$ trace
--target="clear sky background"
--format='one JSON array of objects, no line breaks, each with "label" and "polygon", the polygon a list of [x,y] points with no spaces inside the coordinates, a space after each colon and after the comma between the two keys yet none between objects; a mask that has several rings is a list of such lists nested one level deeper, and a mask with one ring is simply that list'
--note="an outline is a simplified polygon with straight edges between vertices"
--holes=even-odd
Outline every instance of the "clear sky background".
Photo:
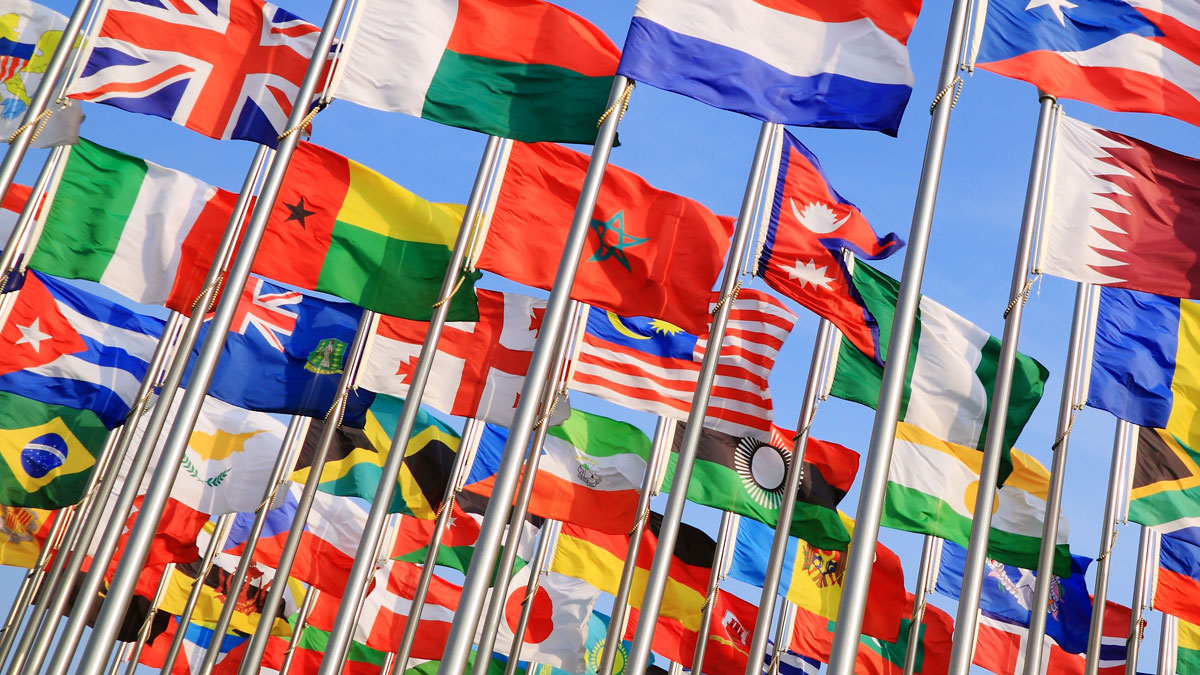
[{"label": "clear sky background", "polygon": [[[1001,335],[1038,109],[1035,87],[978,70],[966,83],[953,116],[922,291],[997,336]],[[717,213],[737,215],[759,126],[758,121],[645,86],[638,86],[620,128],[622,145],[612,152],[612,163],[641,174],[653,185],[699,200]],[[907,238],[951,6],[950,0],[927,1],[909,43],[916,86],[897,139],[876,132],[790,128],[818,156],[836,189],[860,208],[879,233],[896,232]],[[378,112],[337,101],[315,119],[313,141],[372,167],[431,201],[465,202],[486,139],[482,135],[396,114]],[[83,133],[91,140],[194,175],[219,187],[238,190],[255,148],[249,142],[212,140],[160,119],[88,103]],[[1075,284],[1048,277],[1036,284],[1027,306],[1019,349],[1046,365],[1051,374],[1043,399],[1017,446],[1050,465]],[[1071,438],[1064,506],[1073,552],[1097,556],[1114,424],[1109,414],[1087,408],[1079,414]],[[818,318],[789,301],[800,320],[782,351],[771,380],[777,424],[794,429]],[[1065,102],[1066,114],[1190,155],[1200,154],[1200,133],[1190,125],[1164,117],[1106,112],[1085,104]],[[869,441],[873,410],[832,398],[821,405],[812,433],[865,453]],[[620,46],[636,0],[555,0],[599,26]],[[1119,528],[1109,599],[1130,603],[1139,526]],[[910,592],[915,582],[922,541],[919,535],[883,529],[880,540],[901,555]],[[654,417],[573,394],[574,406],[631,421],[652,433]],[[1142,672],[1154,672],[1160,614],[1151,613],[1139,665]],[[328,6],[318,0],[289,0],[285,8],[321,24]],[[715,534],[718,519],[714,511],[690,504],[685,519]],[[46,152],[30,152],[18,179],[30,183]],[[479,286],[517,291],[517,286],[488,273]],[[757,602],[758,590],[728,580],[726,588]],[[898,278],[903,251],[877,266]],[[935,594],[930,601],[954,616],[955,602]],[[853,515],[858,499],[857,483],[842,508]],[[69,15],[71,0],[42,0]],[[2,574],[15,588],[18,575],[11,570]],[[757,279],[750,287],[767,288]]]}]

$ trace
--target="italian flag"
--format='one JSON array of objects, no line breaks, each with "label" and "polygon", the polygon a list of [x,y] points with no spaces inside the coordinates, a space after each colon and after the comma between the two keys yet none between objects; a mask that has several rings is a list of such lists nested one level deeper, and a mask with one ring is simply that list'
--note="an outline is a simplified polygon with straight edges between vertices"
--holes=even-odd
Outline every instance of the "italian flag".
[{"label": "italian flag", "polygon": [[528,142],[547,141],[593,143],[620,56],[619,50],[603,32],[579,16],[542,0],[363,0],[354,16],[332,88],[334,96],[380,110],[400,112],[449,125]]},{"label": "italian flag", "polygon": [[[897,529],[935,536],[968,546],[983,455],[972,448],[948,443],[917,427],[901,422],[897,426],[882,524]],[[988,544],[988,557],[1003,563],[1026,569],[1037,569],[1049,483],[1049,472],[1034,458],[1018,450],[1012,449],[1013,472],[997,491]],[[1072,573],[1067,541],[1069,528],[1064,518],[1059,528],[1055,556],[1055,574],[1066,578]]]}]

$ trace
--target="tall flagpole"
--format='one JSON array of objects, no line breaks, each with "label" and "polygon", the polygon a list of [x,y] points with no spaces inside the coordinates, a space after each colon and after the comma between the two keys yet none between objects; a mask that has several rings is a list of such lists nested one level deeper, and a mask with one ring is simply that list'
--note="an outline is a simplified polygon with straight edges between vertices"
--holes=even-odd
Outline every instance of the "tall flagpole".
[{"label": "tall flagpole", "polygon": [[898,296],[888,353],[897,357],[888,359],[885,367],[864,471],[855,529],[847,556],[846,577],[828,669],[829,675],[851,675],[855,663],[877,540],[903,388],[916,314],[951,113],[962,81],[957,73],[967,25],[969,0],[954,0],[936,96],[931,108],[932,115]]},{"label": "tall flagpole", "polygon": [[[516,675],[517,668],[524,640],[541,576],[549,568],[548,559],[552,558],[561,526],[561,521],[548,520],[544,525],[535,555],[525,597],[522,602],[521,610],[516,628],[513,632],[513,638],[504,672],[504,675]],[[476,663],[482,660],[480,654],[484,653],[481,648],[476,655]]]},{"label": "tall flagpole", "polygon": [[1167,613],[1161,614],[1159,647],[1156,674],[1161,675],[1176,675],[1177,643],[1177,618]]},{"label": "tall flagpole", "polygon": [[129,664],[126,670],[126,675],[133,675],[137,668],[138,660],[149,638],[154,620],[160,610],[159,607],[169,587],[176,566],[175,563],[169,563],[164,567],[163,574],[138,633],[137,638],[133,645],[128,658]]},{"label": "tall flagpole", "polygon": [[[764,122],[761,126],[721,284],[720,298],[713,317],[708,344],[700,369],[686,427],[676,462],[676,468],[663,518],[653,562],[648,575],[639,620],[626,671],[632,673],[643,673],[650,664],[650,651],[681,520],[698,444],[704,429],[704,423],[731,307],[740,287],[740,263],[746,251],[762,176],[769,162],[769,153],[778,125]],[[439,675],[451,675],[451,670]]]},{"label": "tall flagpole", "polygon": [[[614,79],[609,99],[609,107],[602,119],[580,195],[543,320],[541,334],[537,340],[500,464],[472,559],[464,584],[459,607],[451,626],[447,646],[439,666],[439,675],[460,675],[464,672],[499,549],[501,537],[508,519],[522,461],[540,403],[538,393],[552,365],[558,341],[566,320],[570,293],[587,236],[600,185],[616,133],[616,129],[632,90],[632,84],[619,74]],[[417,373],[424,364],[418,363]]]},{"label": "tall flagpole", "polygon": [[30,600],[38,591],[47,569],[51,553],[58,551],[66,539],[65,535],[68,524],[80,515],[79,505],[74,505],[58,511],[53,524],[33,565],[27,572],[20,585],[2,629],[3,636],[0,640],[0,666],[5,661],[15,639],[24,611]]},{"label": "tall flagpole", "polygon": [[797,606],[790,601],[785,600],[782,605],[770,662],[768,668],[768,675],[779,675],[781,662],[787,650],[792,636],[797,610]]},{"label": "tall flagpole", "polygon": [[[701,620],[690,671],[702,674],[708,639],[711,632],[711,624],[719,591],[720,584],[725,576],[726,562],[738,520],[738,516],[726,510],[722,514],[712,566],[701,614]],[[761,666],[755,673],[761,671]]]},{"label": "tall flagpole", "polygon": [[811,426],[815,417],[821,385],[821,374],[826,365],[830,342],[835,331],[829,320],[822,318],[819,323],[797,425],[797,434],[793,441],[792,456],[779,509],[779,520],[776,526],[765,572],[758,613],[748,654],[746,675],[758,675],[765,656],[770,625],[782,576],[797,496],[803,474],[803,464]]},{"label": "tall flagpole", "polygon": [[70,153],[70,146],[58,146],[50,152],[31,190],[30,197],[20,213],[17,221],[7,239],[0,257],[0,293],[11,292],[7,290],[10,277],[16,262],[26,247],[21,244],[31,229],[39,204],[48,187],[58,174],[60,167],[65,167],[66,160]]},{"label": "tall flagpole", "polygon": [[1085,666],[1085,675],[1097,675],[1098,671],[1108,588],[1112,561],[1111,554],[1117,538],[1116,522],[1121,501],[1120,493],[1123,486],[1121,476],[1130,443],[1130,422],[1118,419],[1116,425],[1099,553],[1096,559],[1097,563],[1093,597],[1093,604]]},{"label": "tall flagpole", "polygon": [[925,535],[916,585],[913,610],[906,647],[903,675],[914,675],[919,651],[921,632],[927,601],[927,594],[933,580],[932,570],[935,564],[935,557],[940,555],[940,541],[932,535]]},{"label": "tall flagpole", "polygon": [[299,141],[298,131],[310,117],[309,108],[326,66],[326,61],[346,0],[332,0],[331,4],[303,81],[294,99],[287,130],[283,134],[260,191],[259,196],[228,277],[227,286],[218,304],[206,337],[197,357],[188,388],[182,399],[153,478],[100,612],[78,670],[79,675],[100,675],[105,659],[111,651],[121,619],[125,612],[179,468],[181,459],[210,383],[223,346],[291,156]]},{"label": "tall flagpole", "polygon": [[[221,550],[236,517],[237,513],[226,513],[219,518],[202,559],[200,567],[182,611],[178,617],[177,629],[173,637],[164,660],[162,670],[168,673],[173,671],[175,662],[182,647],[186,633],[186,628],[190,621],[204,586],[204,582],[212,567],[215,557]],[[237,597],[235,593],[227,592],[226,597]]]},{"label": "tall flagpole", "polygon": [[616,654],[623,640],[629,617],[629,597],[636,569],[641,540],[649,517],[650,502],[658,493],[661,471],[666,462],[677,427],[675,420],[660,416],[657,423],[651,449],[651,460],[647,469],[636,511],[636,518],[629,534],[629,542],[617,591],[614,597],[613,605],[597,675],[612,675]]},{"label": "tall flagpole", "polygon": [[[295,650],[299,643],[307,620],[320,593],[319,589],[309,586],[307,590],[299,611],[296,623],[285,654],[283,663],[280,668],[279,675],[288,675],[295,655]],[[243,656],[243,664],[247,661]],[[255,661],[251,663],[259,663]]]},{"label": "tall flagpole", "polygon": [[1127,654],[1125,675],[1137,675],[1137,663],[1146,623],[1143,610],[1148,593],[1148,583],[1151,567],[1155,563],[1151,560],[1157,557],[1157,541],[1154,530],[1142,525],[1140,538],[1131,609],[1130,633],[1127,639]]}]

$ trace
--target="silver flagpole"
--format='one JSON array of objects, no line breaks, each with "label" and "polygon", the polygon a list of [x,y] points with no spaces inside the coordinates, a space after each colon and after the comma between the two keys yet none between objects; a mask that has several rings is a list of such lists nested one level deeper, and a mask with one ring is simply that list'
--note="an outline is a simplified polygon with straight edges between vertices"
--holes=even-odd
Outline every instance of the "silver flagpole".
[{"label": "silver flagpole", "polygon": [[668,671],[668,675],[683,675],[683,668],[681,663],[672,661],[669,665]]},{"label": "silver flagpole", "polygon": [[4,245],[3,251],[0,255],[0,294],[4,291],[19,255],[27,248],[20,244],[32,228],[32,226],[39,202],[58,172],[59,167],[65,166],[66,157],[69,156],[70,146],[57,146],[48,156],[31,190],[31,196],[23,208],[14,227]]},{"label": "silver flagpole", "polygon": [[[650,663],[650,651],[681,520],[698,444],[701,437],[731,306],[740,288],[739,265],[747,246],[762,175],[769,162],[769,150],[776,132],[777,124],[762,123],[722,280],[719,303],[714,313],[708,344],[701,366],[686,427],[676,462],[676,468],[663,517],[654,559],[648,575],[642,605],[626,672],[643,674]],[[438,675],[452,675],[449,671]]]},{"label": "silver flagpole", "polygon": [[133,643],[122,643],[120,647],[113,656],[112,661],[108,664],[107,675],[115,675],[119,672],[121,663],[127,660],[133,648]]},{"label": "silver flagpole", "polygon": [[855,529],[847,556],[846,577],[828,669],[829,675],[851,675],[854,668],[877,540],[903,388],[912,336],[951,113],[962,81],[957,72],[967,24],[969,0],[954,0],[936,96],[931,108],[932,116],[900,286],[888,354],[898,357],[887,359],[865,464]]},{"label": "silver flagpole", "polygon": [[1156,674],[1161,675],[1176,675],[1177,660],[1177,618],[1171,615],[1162,612],[1160,627],[1160,638]]},{"label": "silver flagpole", "polygon": [[[513,638],[505,668],[504,675],[515,675],[536,594],[539,586],[541,575],[548,571],[549,561],[552,557],[557,544],[558,534],[562,524],[558,521],[549,520],[544,524],[535,554],[529,581],[516,628],[513,632]],[[476,656],[476,663],[482,660],[479,651]]]},{"label": "silver flagpole", "polygon": [[[221,653],[220,648],[237,606],[237,601],[253,562],[253,554],[273,504],[281,488],[289,482],[288,477],[295,464],[309,426],[310,418],[294,414],[291,419],[270,477],[265,488],[263,498],[255,511],[255,518],[247,535],[242,554],[226,591],[227,602],[225,602],[213,628],[213,634],[198,672],[202,675],[210,675]],[[274,581],[286,585],[288,577],[276,575]]]},{"label": "silver flagpole", "polygon": [[[213,533],[205,552],[197,575],[181,613],[178,617],[178,626],[164,660],[163,671],[169,673],[173,670],[175,662],[182,647],[186,633],[186,628],[190,621],[204,586],[204,582],[213,564],[215,557],[221,551],[237,513],[228,513],[221,516],[217,522]],[[225,596],[236,598],[236,594],[229,592]]]},{"label": "silver flagpole", "polygon": [[781,661],[788,648],[792,635],[797,611],[796,605],[785,599],[781,607],[779,622],[776,631],[775,642],[773,646],[771,662],[767,668],[769,675],[779,675]]},{"label": "silver flagpole", "polygon": [[65,535],[68,524],[78,516],[78,506],[71,506],[59,511],[33,566],[28,571],[19,587],[3,627],[0,631],[4,635],[0,640],[0,666],[5,661],[15,639],[20,622],[31,599],[37,593],[45,574],[51,553],[57,550],[65,540]]},{"label": "silver flagpole", "polygon": [[694,651],[691,672],[702,673],[715,605],[721,583],[725,576],[725,566],[738,520],[738,516],[725,510],[722,515],[717,537],[717,543],[701,615],[700,629],[697,634],[696,646]]},{"label": "silver flagpole", "polygon": [[746,675],[757,675],[765,657],[772,616],[781,579],[797,496],[803,474],[803,464],[812,423],[815,417],[821,382],[821,374],[825,367],[831,338],[834,331],[832,324],[826,319],[821,319],[818,327],[797,425],[797,434],[793,441],[792,456],[779,509],[779,516],[766,566],[763,589],[760,595],[759,610],[748,655]]},{"label": "silver flagpole", "polygon": [[118,626],[128,604],[138,575],[148,551],[175,478],[192,429],[198,416],[223,346],[291,156],[299,140],[298,132],[310,118],[309,107],[323,74],[336,29],[347,0],[332,1],[302,84],[294,99],[287,130],[282,134],[228,277],[227,286],[217,306],[206,337],[197,357],[188,388],[182,399],[172,428],[128,541],[77,672],[81,675],[99,675],[113,644]]},{"label": "silver flagpole", "polygon": [[385,655],[385,659],[380,670],[380,675],[390,675],[394,667],[395,661],[395,653],[389,652]]},{"label": "silver flagpole", "polygon": [[649,516],[650,502],[658,493],[661,471],[667,460],[677,426],[675,420],[660,416],[657,423],[652,444],[651,460],[646,473],[636,512],[637,516],[629,535],[630,539],[623,566],[617,593],[614,597],[613,605],[597,675],[612,675],[616,654],[623,640],[629,617],[629,596],[632,586],[642,536]]},{"label": "silver flagpole", "polygon": [[1156,558],[1155,533],[1149,528],[1142,525],[1140,538],[1131,610],[1130,634],[1127,640],[1127,658],[1125,670],[1126,675],[1137,675],[1137,663],[1145,625],[1143,608],[1146,603],[1148,579],[1153,562],[1152,558]]},{"label": "silver flagpole", "polygon": [[937,546],[936,538],[930,535],[925,535],[916,586],[913,612],[908,633],[903,675],[914,675],[918,656],[921,631],[927,600],[927,594],[931,580]]},{"label": "silver flagpole", "polygon": [[1085,675],[1097,675],[1099,666],[1101,644],[1103,633],[1103,625],[1107,602],[1107,595],[1112,561],[1111,554],[1117,538],[1116,522],[1121,498],[1120,492],[1123,485],[1121,480],[1122,468],[1130,440],[1130,423],[1118,418],[1114,438],[1113,449],[1100,546],[1095,577],[1093,607],[1085,666]]},{"label": "silver flagpole", "polygon": [[[493,488],[461,596],[459,608],[452,623],[445,652],[439,666],[439,675],[461,675],[466,669],[469,654],[508,518],[522,463],[540,404],[539,395],[544,381],[552,366],[559,338],[567,318],[569,297],[588,232],[600,185],[616,133],[616,129],[632,90],[632,85],[622,76],[615,76],[610,95],[608,109],[601,119],[601,123],[544,317],[541,334],[537,340]],[[424,358],[417,365],[411,387],[417,387],[417,376],[426,377],[432,361]],[[426,357],[426,348],[435,334],[432,325],[421,354]],[[366,575],[361,573],[353,579],[361,583]],[[322,675],[332,675],[323,668]]]},{"label": "silver flagpole", "polygon": [[129,664],[126,670],[126,675],[134,675],[138,661],[147,641],[155,619],[159,611],[159,606],[168,589],[175,567],[175,563],[168,563],[164,568],[164,573],[153,598],[150,606],[128,658]]},{"label": "silver flagpole", "polygon": [[[309,586],[297,616],[297,620],[285,654],[283,663],[279,671],[279,675],[288,675],[295,655],[295,650],[299,643],[307,619],[311,612],[320,593],[319,589]],[[247,660],[244,655],[243,664]]]}]

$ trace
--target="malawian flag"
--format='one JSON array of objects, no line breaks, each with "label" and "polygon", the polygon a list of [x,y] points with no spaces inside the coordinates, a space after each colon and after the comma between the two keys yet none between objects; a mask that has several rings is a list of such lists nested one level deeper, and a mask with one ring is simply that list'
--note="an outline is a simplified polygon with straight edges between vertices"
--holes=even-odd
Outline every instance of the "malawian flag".
[{"label": "malawian flag", "polygon": [[[1000,340],[923,294],[918,306],[899,417],[900,421],[917,426],[943,441],[982,450],[986,436],[1000,348]],[[835,396],[875,408],[879,398],[883,369],[873,356],[859,351],[843,339],[831,392]],[[1003,448],[1011,448],[1041,398],[1048,372],[1040,363],[1022,354],[1017,354],[1012,383]],[[874,354],[886,359],[900,283],[862,262],[856,262],[852,283],[879,324],[879,340]],[[1012,466],[1006,460],[1000,475],[1001,484]]]},{"label": "malawian flag", "polygon": [[[421,0],[366,0],[361,16],[370,19],[353,22],[331,91],[337,97],[378,109],[405,113],[445,124],[528,142],[547,141],[590,143],[595,141],[597,123],[603,113],[620,53],[605,33],[579,16],[542,0],[452,0],[431,5]],[[408,65],[402,70],[390,66],[401,59]]]},{"label": "malawian flag", "polygon": [[0,565],[4,565],[25,568],[33,568],[40,552],[46,543],[57,512],[48,510],[0,505],[0,521],[6,536],[0,540]]},{"label": "malawian flag", "polygon": [[58,276],[96,281],[135,301],[148,304],[166,304],[188,315],[199,294],[237,196],[206,184],[186,174],[83,140],[72,150],[30,264],[33,268]]},{"label": "malawian flag", "polygon": [[[948,669],[952,643],[953,620],[946,612],[932,605],[926,605],[917,654],[915,675],[944,675]],[[858,675],[902,675],[909,637],[911,620],[906,618],[901,623],[898,642],[887,642],[864,635],[860,637],[855,670]],[[798,607],[789,651],[813,656],[828,664],[837,623]],[[907,593],[905,616],[912,616],[914,596]]]},{"label": "malawian flag", "polygon": [[884,259],[903,247],[903,242],[894,232],[880,238],[857,207],[839,194],[829,181],[815,155],[790,133],[785,131],[771,213],[755,271],[772,288],[832,322],[847,339],[864,353],[874,353],[879,329],[875,318],[866,309],[850,281],[851,276],[842,253],[844,249],[863,259]]},{"label": "malawian flag", "polygon": [[[778,523],[778,513],[792,456],[786,434],[778,434],[774,442],[788,446],[787,450],[749,437],[736,437],[706,428],[701,436],[687,493],[691,501],[749,517],[773,527]],[[805,538],[818,548],[842,550],[850,543],[850,533],[835,509],[853,482],[858,464],[858,454],[835,443],[809,439],[790,533]],[[687,425],[680,424],[673,439],[673,452],[679,452]],[[675,489],[673,482],[668,489]]]},{"label": "malawian flag", "polygon": [[1200,625],[1179,619],[1177,630],[1177,650],[1176,673],[1191,673],[1200,672]]},{"label": "malawian flag", "polygon": [[[468,491],[461,491],[455,500],[438,553],[435,564],[466,572],[470,563],[488,502],[488,498]],[[402,516],[398,525],[391,552],[391,558],[404,562],[423,564],[434,532],[435,521]],[[522,526],[514,572],[519,570],[532,556],[536,539],[544,519],[528,513]]]},{"label": "malawian flag", "polygon": [[[1119,287],[1184,298],[1200,297],[1200,253],[1200,217],[1196,216],[1200,203],[1200,160],[1175,153],[1125,135],[1063,117],[1059,119],[1052,157],[1054,207],[1046,221],[1036,270],[1084,283]],[[1200,122],[1200,101],[1193,100],[1196,110],[1193,122]],[[1200,32],[1187,28],[1199,38]]]},{"label": "malawian flag", "polygon": [[110,429],[122,424],[135,404],[138,392],[165,325],[162,320],[138,313],[118,303],[79,289],[47,275],[34,273],[28,276],[11,309],[0,335],[0,390],[25,396],[50,404],[92,410]]},{"label": "malawian flag", "polygon": [[[789,537],[778,591],[791,602],[832,620],[836,619],[844,586],[846,553],[839,551],[823,550],[795,537]],[[889,641],[896,641],[901,620],[905,617],[904,575],[899,557],[884,545],[878,543],[866,602],[872,610],[865,615],[862,630],[864,634]],[[749,519],[739,521],[729,576],[759,588],[764,584],[768,556],[773,543],[774,529]]]},{"label": "malawian flag", "polygon": [[[644,432],[630,424],[574,409],[567,420],[548,429],[529,507],[531,513],[547,518],[574,523],[599,531],[614,534],[628,533],[634,524],[639,496],[643,489],[651,452],[651,442]],[[490,496],[508,435],[507,429],[488,424],[483,432],[465,489]]]},{"label": "malawian flag", "polygon": [[[935,536],[966,546],[970,538],[976,493],[983,455],[974,449],[946,442],[913,425],[900,422],[897,427],[881,525],[888,527]],[[1049,471],[1034,458],[1014,448],[1011,452],[1013,469],[1007,480],[996,492],[988,545],[988,556],[1004,563],[1028,569],[1037,569],[1050,478]],[[1064,577],[1071,574],[1071,560],[1068,545],[1069,526],[1064,517],[1058,529],[1054,568],[1057,574]]]},{"label": "malawian flag", "polygon": [[618,73],[640,82],[692,97],[702,102],[767,121],[791,125],[879,130],[895,136],[914,81],[906,44],[921,6],[920,0],[881,3],[796,0],[785,2],[754,0],[694,0],[685,4],[669,0],[639,0],[629,29]]},{"label": "malawian flag", "polygon": [[[1021,675],[1024,671],[1024,656],[1028,639],[1028,628],[1010,620],[981,611],[979,617],[978,638],[972,663],[995,673],[1006,675]],[[1125,673],[1131,618],[1130,608],[1108,601],[1105,613],[1101,639],[1098,674],[1103,675],[1121,675]],[[1057,645],[1051,637],[1045,636],[1044,671],[1056,675],[1085,675],[1085,656],[1081,654],[1070,654]]]},{"label": "malawian flag", "polygon": [[78,502],[93,466],[109,432],[94,412],[38,402],[15,394],[0,392],[0,479],[0,504],[47,509],[58,509]]},{"label": "malawian flag", "polygon": [[[606,169],[572,292],[572,298],[626,316],[646,316],[661,319],[696,335],[707,334],[710,319],[708,294],[719,274],[732,230],[732,219],[718,216],[696,201],[652,187],[638,175],[610,164]],[[523,284],[548,290],[553,286],[556,265],[548,263],[562,258],[565,241],[589,161],[589,156],[555,144],[514,143],[477,267]]]},{"label": "malawian flag", "polygon": [[1183,539],[1200,547],[1200,453],[1182,442],[1168,431],[1141,427],[1139,431],[1129,509],[1129,519],[1153,528],[1166,535]]},{"label": "malawian flag", "polygon": [[[713,599],[714,604],[707,642],[704,672],[710,675],[740,675],[746,673],[750,642],[758,613],[758,607],[720,588]],[[657,622],[652,643],[653,652],[691,669],[699,635],[697,631],[689,630],[676,620],[660,616]],[[625,638],[630,641],[634,637],[641,613],[636,609],[630,609]]]},{"label": "malawian flag", "polygon": [[986,26],[977,59],[981,68],[1029,82],[1054,97],[1080,100],[1115,111],[1166,114],[1194,124],[1200,124],[1200,86],[1192,76],[1200,61],[1194,47],[1200,38],[1191,5],[1170,3],[1112,2],[1049,2],[1029,4],[1023,0],[998,0],[987,4]]},{"label": "malawian flag", "polygon": [[1156,583],[1153,592],[1152,608],[1194,623],[1200,623],[1200,605],[1195,601],[1200,595],[1200,547],[1183,540],[1170,536],[1161,536],[1159,564]]},{"label": "malawian flag", "polygon": [[[367,167],[312,143],[301,143],[290,160],[252,271],[281,282],[334,295],[367,309],[393,316],[426,321],[430,320],[463,216],[463,206],[430,203]],[[473,285],[480,275],[472,272],[457,290],[448,319],[454,321],[474,321],[478,318]]]},{"label": "malawian flag", "polygon": [[[379,394],[367,412],[364,428],[358,429],[341,426],[336,430],[321,477],[320,490],[334,495],[358,497],[370,501],[376,493],[393,434],[397,427],[404,400]],[[416,418],[397,480],[399,489],[394,492],[388,511],[432,520],[441,506],[460,443],[459,435],[445,423],[421,409]],[[300,484],[305,482],[326,424],[324,420],[312,420],[291,478]]]}]

